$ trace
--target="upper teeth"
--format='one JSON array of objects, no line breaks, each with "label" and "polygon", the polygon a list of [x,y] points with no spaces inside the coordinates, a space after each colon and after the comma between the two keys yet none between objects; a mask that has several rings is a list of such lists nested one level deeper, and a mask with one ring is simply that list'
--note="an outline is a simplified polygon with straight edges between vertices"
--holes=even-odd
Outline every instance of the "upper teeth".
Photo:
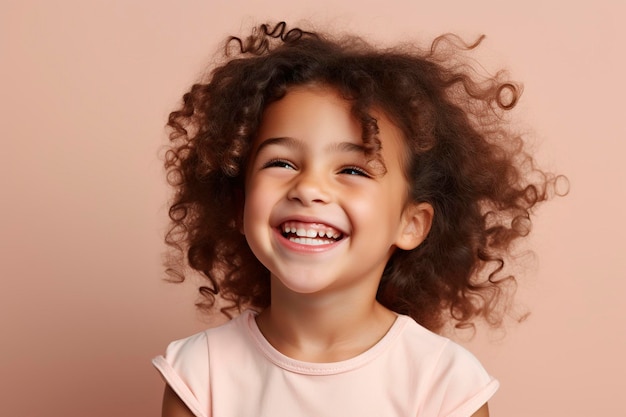
[{"label": "upper teeth", "polygon": [[294,225],[287,224],[283,224],[282,228],[284,233],[293,233],[300,237],[314,238],[318,237],[322,238],[326,237],[336,239],[340,237],[341,233],[337,231],[330,229],[323,230],[307,229],[303,227],[298,227]]}]

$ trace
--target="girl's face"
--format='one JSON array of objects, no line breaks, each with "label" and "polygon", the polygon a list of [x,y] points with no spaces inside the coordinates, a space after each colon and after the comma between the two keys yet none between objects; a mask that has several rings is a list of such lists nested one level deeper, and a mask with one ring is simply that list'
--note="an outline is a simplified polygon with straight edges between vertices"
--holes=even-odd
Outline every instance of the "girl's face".
[{"label": "girl's face", "polygon": [[256,256],[271,272],[272,288],[280,287],[292,293],[305,294],[326,294],[334,291],[361,288],[375,294],[385,265],[396,248],[413,249],[426,237],[432,214],[431,206],[407,204],[408,186],[401,164],[404,148],[401,132],[382,113],[374,113],[380,130],[379,137],[382,145],[381,158],[372,160],[364,154],[361,126],[350,113],[350,104],[329,87],[302,87],[290,89],[285,97],[266,108],[258,134],[254,141],[247,170],[243,228],[248,244]]}]

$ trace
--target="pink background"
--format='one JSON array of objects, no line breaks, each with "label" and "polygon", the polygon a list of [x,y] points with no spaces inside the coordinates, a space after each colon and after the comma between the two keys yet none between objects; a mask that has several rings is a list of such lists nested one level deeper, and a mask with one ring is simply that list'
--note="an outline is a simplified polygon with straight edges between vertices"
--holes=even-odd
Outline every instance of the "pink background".
[{"label": "pink background", "polygon": [[569,175],[572,193],[539,209],[531,244],[537,255],[520,282],[519,301],[533,312],[523,325],[509,325],[506,334],[483,332],[468,345],[503,386],[491,403],[492,416],[615,416],[623,410],[626,340],[626,254],[624,250],[626,183],[623,161],[626,150],[624,60],[624,8],[620,0],[576,1],[357,1],[318,0],[306,6],[286,1],[19,1],[3,0],[0,4],[0,113],[2,140],[0,171],[1,191],[0,414],[10,416],[92,416],[159,415],[162,382],[148,361],[170,342],[207,326],[194,311],[195,287],[190,284],[176,286],[163,283],[160,262],[167,192],[158,155],[165,138],[163,127],[167,115],[193,80],[201,74],[218,41],[264,19],[296,21],[303,18],[363,34],[379,41],[393,41],[405,36],[426,41],[443,32],[454,31],[470,39],[483,32],[489,35],[478,55],[491,72],[504,64],[526,87],[517,115],[531,131],[538,158],[547,167]]}]

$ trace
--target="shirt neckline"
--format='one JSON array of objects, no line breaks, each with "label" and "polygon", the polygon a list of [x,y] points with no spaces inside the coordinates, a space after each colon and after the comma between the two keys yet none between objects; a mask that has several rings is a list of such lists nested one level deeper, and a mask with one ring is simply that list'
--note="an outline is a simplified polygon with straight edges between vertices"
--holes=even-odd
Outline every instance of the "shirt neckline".
[{"label": "shirt neckline", "polygon": [[242,321],[246,329],[254,344],[269,361],[286,370],[296,373],[310,375],[329,375],[347,372],[360,367],[380,356],[384,352],[391,347],[402,332],[409,320],[409,316],[399,315],[385,335],[373,346],[364,352],[354,357],[342,361],[325,363],[309,362],[293,359],[283,354],[271,345],[263,335],[257,325],[255,318],[257,313],[251,310],[247,310],[242,313]]}]

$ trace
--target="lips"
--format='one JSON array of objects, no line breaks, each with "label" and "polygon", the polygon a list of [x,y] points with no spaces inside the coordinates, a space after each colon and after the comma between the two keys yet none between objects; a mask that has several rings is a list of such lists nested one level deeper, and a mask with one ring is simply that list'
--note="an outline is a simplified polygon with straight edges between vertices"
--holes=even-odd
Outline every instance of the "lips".
[{"label": "lips", "polygon": [[334,243],[340,240],[344,237],[344,233],[334,227],[321,223],[311,223],[295,221],[286,221],[279,226],[282,236],[294,243],[313,246],[326,245]]}]

